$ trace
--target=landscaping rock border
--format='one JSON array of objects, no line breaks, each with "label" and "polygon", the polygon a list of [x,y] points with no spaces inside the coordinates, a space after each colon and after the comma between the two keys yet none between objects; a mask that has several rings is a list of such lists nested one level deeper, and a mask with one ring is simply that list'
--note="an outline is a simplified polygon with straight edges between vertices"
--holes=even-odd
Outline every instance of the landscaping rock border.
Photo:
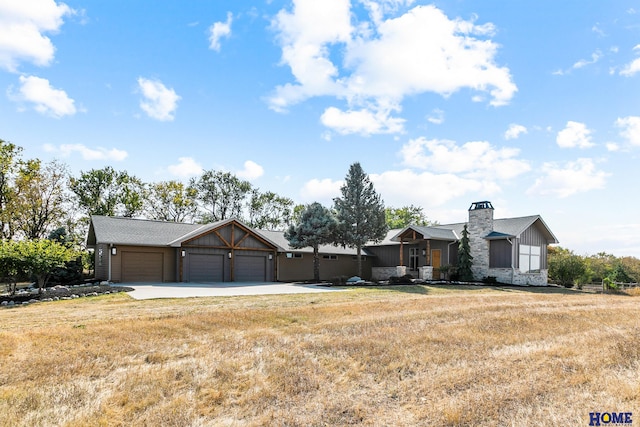
[{"label": "landscaping rock border", "polygon": [[71,286],[62,286],[60,285],[43,289],[43,293],[39,293],[37,288],[28,288],[18,290],[15,295],[10,295],[6,294],[0,295],[0,307],[12,307],[26,305],[34,303],[41,302],[64,300],[69,300],[84,297],[96,296],[106,294],[134,291],[132,287],[114,286],[107,282],[100,282],[102,283],[86,284]]}]

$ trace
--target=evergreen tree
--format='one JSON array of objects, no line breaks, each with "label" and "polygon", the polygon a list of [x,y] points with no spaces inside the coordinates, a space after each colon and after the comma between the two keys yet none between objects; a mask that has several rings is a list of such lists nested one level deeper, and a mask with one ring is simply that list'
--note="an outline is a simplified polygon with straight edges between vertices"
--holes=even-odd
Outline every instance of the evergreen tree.
[{"label": "evergreen tree", "polygon": [[338,222],[339,243],[357,249],[358,276],[362,276],[362,259],[361,255],[362,247],[369,242],[378,242],[384,238],[388,229],[385,220],[385,208],[380,196],[376,192],[367,174],[366,175],[358,162],[351,165],[344,184],[341,188],[342,197],[334,199],[335,208]]},{"label": "evergreen tree", "polygon": [[471,252],[469,242],[469,236],[466,223],[462,232],[462,237],[459,244],[458,253],[458,272],[460,280],[465,281],[473,281],[472,264],[473,257],[471,256]]},{"label": "evergreen tree", "polygon": [[284,235],[292,248],[299,249],[309,247],[313,247],[314,279],[315,283],[320,281],[319,259],[319,245],[333,243],[337,224],[335,219],[329,210],[318,203],[312,203],[305,208],[301,215],[298,225],[291,225]]}]

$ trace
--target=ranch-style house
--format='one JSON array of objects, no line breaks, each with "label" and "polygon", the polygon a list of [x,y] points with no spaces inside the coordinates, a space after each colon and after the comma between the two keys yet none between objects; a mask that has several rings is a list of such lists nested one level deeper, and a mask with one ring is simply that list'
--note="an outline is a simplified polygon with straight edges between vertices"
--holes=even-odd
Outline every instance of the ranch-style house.
[{"label": "ranch-style house", "polygon": [[[293,249],[289,246],[283,232],[255,230],[235,218],[207,224],[192,224],[146,220],[118,217],[92,216],[87,241],[88,246],[94,248],[96,279],[117,282],[242,282],[299,281],[312,279],[312,248]],[[547,245],[559,242],[539,215],[494,220],[491,202],[472,202],[467,223],[427,226],[409,226],[402,229],[390,230],[383,241],[367,245],[363,251],[363,278],[378,280],[408,274],[428,280],[441,279],[440,266],[457,264],[458,247],[465,224],[468,228],[475,281],[491,277],[502,283],[525,285],[545,285],[547,281]],[[320,248],[321,280],[354,276],[358,270],[355,249],[323,244]]]}]

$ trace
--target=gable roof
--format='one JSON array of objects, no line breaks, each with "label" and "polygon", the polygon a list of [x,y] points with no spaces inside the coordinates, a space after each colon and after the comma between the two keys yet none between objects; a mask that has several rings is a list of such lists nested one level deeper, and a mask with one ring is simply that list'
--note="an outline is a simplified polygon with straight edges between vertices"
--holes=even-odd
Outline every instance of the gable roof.
[{"label": "gable roof", "polygon": [[186,234],[203,227],[203,224],[191,224],[161,221],[148,220],[127,218],[123,217],[112,217],[93,215],[91,221],[87,242],[88,247],[94,246],[98,243],[145,246],[167,246],[174,240]]},{"label": "gable roof", "polygon": [[[504,239],[518,236],[530,227],[536,224],[542,233],[550,244],[558,243],[557,239],[543,220],[540,215],[532,215],[523,217],[496,219],[493,220],[493,231],[483,238],[490,239]],[[411,229],[423,235],[425,239],[436,240],[455,241],[461,238],[464,225],[469,223],[456,223],[454,224],[428,226],[408,226],[402,229],[390,230],[386,237],[381,245],[400,244],[400,235]]]},{"label": "gable roof", "polygon": [[112,217],[93,215],[91,221],[87,242],[88,247],[94,247],[98,242],[107,244],[120,245],[147,246],[165,246],[180,247],[183,242],[207,233],[229,223],[234,222],[247,229],[252,231],[259,237],[263,239],[268,243],[277,248],[278,244],[247,226],[236,219],[232,218],[207,224],[193,224],[118,217]]}]

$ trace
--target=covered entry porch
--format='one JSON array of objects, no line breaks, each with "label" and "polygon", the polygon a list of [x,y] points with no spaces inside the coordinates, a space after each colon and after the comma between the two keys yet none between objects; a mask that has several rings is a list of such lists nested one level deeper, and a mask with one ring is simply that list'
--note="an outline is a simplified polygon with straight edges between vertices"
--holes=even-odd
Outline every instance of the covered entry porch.
[{"label": "covered entry porch", "polygon": [[435,227],[419,226],[408,226],[395,235],[392,240],[399,242],[398,249],[399,270],[404,269],[405,273],[424,280],[438,280],[443,278],[440,268],[445,265],[455,265],[457,261],[458,236],[450,229],[443,229]]}]

